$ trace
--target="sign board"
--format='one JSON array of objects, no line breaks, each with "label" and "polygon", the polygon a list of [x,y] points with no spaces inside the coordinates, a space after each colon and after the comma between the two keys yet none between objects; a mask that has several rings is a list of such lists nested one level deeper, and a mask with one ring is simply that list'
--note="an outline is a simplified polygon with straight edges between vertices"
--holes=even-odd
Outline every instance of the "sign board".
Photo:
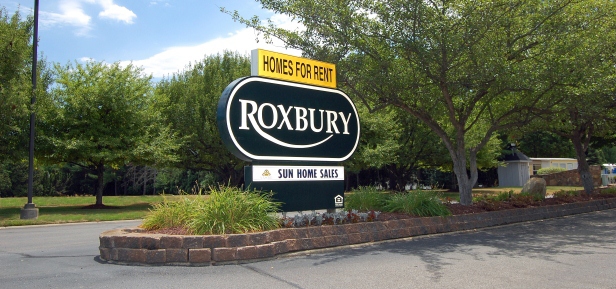
[{"label": "sign board", "polygon": [[338,90],[258,77],[245,77],[232,82],[223,92],[218,104],[217,113],[218,128],[224,143],[235,156],[246,161],[298,161],[321,162],[340,162],[349,158],[358,146],[360,134],[360,125],[358,113],[351,99],[344,93]]},{"label": "sign board", "polygon": [[[273,199],[282,203],[281,210],[285,212],[314,210],[321,209],[332,209],[344,207],[344,174],[340,173],[337,179],[317,180],[304,180],[282,181],[270,181],[259,178],[264,171],[258,171],[261,166],[245,166],[245,184],[247,188],[274,192]],[[303,168],[305,166],[298,166]]]},{"label": "sign board", "polygon": [[260,49],[251,50],[251,75],[277,79],[331,88],[336,88],[336,69],[334,64],[283,54]]},{"label": "sign board", "polygon": [[351,99],[343,92],[336,89],[336,67],[332,64],[258,49],[252,51],[252,76],[235,80],[224,89],[217,108],[218,128],[223,142],[237,158],[254,163],[244,169],[245,188],[274,192],[273,199],[282,203],[281,211],[297,211],[340,208],[344,206],[344,167],[329,164],[345,161],[353,154],[359,144],[360,130],[359,116]]},{"label": "sign board", "polygon": [[280,182],[303,181],[344,181],[344,167],[340,166],[286,166],[264,165],[253,165],[253,173],[252,182]]}]

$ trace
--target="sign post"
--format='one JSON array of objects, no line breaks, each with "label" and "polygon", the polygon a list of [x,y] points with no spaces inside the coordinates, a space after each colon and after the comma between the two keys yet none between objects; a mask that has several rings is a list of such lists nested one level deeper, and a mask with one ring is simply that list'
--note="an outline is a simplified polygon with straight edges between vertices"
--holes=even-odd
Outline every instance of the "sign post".
[{"label": "sign post", "polygon": [[274,199],[283,203],[281,211],[296,211],[337,208],[343,206],[344,196],[344,168],[338,164],[349,158],[359,145],[360,125],[358,113],[351,99],[343,92],[336,89],[334,65],[262,50],[255,50],[252,54],[252,69],[254,76],[237,79],[227,86],[220,99],[217,110],[217,120],[222,139],[229,150],[237,157],[253,164],[245,168],[245,179],[246,187],[274,192]]}]

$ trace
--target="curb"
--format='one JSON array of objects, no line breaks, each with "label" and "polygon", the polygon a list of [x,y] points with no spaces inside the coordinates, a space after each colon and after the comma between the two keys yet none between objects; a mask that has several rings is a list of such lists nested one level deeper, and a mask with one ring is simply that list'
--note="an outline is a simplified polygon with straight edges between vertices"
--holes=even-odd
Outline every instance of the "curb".
[{"label": "curb", "polygon": [[176,235],[150,234],[139,228],[110,230],[99,235],[100,245],[100,258],[110,263],[137,265],[167,265],[202,266],[243,263],[272,258],[284,254],[310,250],[374,242],[432,234],[469,230],[566,216],[616,208],[616,198],[610,198],[576,203],[499,211],[443,217],[429,217],[327,226],[296,228],[287,228],[255,233],[220,235]]}]

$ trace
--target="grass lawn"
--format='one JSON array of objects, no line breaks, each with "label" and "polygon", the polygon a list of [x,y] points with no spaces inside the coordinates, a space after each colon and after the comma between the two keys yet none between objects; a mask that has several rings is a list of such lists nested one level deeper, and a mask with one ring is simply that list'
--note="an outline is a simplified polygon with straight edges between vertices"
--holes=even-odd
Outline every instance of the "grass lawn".
[{"label": "grass lawn", "polygon": [[162,202],[164,199],[171,200],[181,197],[169,195],[165,196],[156,195],[158,196],[104,196],[103,201],[104,205],[115,207],[110,209],[84,209],[84,207],[95,203],[95,196],[59,197],[34,197],[33,202],[39,210],[39,217],[35,220],[20,220],[20,211],[27,202],[27,197],[11,198],[0,198],[0,227],[41,224],[50,224],[83,222],[122,220],[141,219],[148,213],[152,204]]}]

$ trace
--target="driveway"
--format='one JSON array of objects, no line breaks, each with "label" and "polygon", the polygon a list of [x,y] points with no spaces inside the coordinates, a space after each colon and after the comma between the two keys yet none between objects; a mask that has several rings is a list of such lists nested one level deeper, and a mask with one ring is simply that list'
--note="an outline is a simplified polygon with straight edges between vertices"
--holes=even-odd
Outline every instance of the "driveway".
[{"label": "driveway", "polygon": [[98,234],[109,229],[137,226],[140,222],[135,221],[4,228],[0,228],[0,288],[283,288],[616,288],[616,209],[586,214],[480,230],[428,236],[366,245],[307,252],[249,264],[201,267],[149,266],[129,266],[106,264],[98,258]]}]

